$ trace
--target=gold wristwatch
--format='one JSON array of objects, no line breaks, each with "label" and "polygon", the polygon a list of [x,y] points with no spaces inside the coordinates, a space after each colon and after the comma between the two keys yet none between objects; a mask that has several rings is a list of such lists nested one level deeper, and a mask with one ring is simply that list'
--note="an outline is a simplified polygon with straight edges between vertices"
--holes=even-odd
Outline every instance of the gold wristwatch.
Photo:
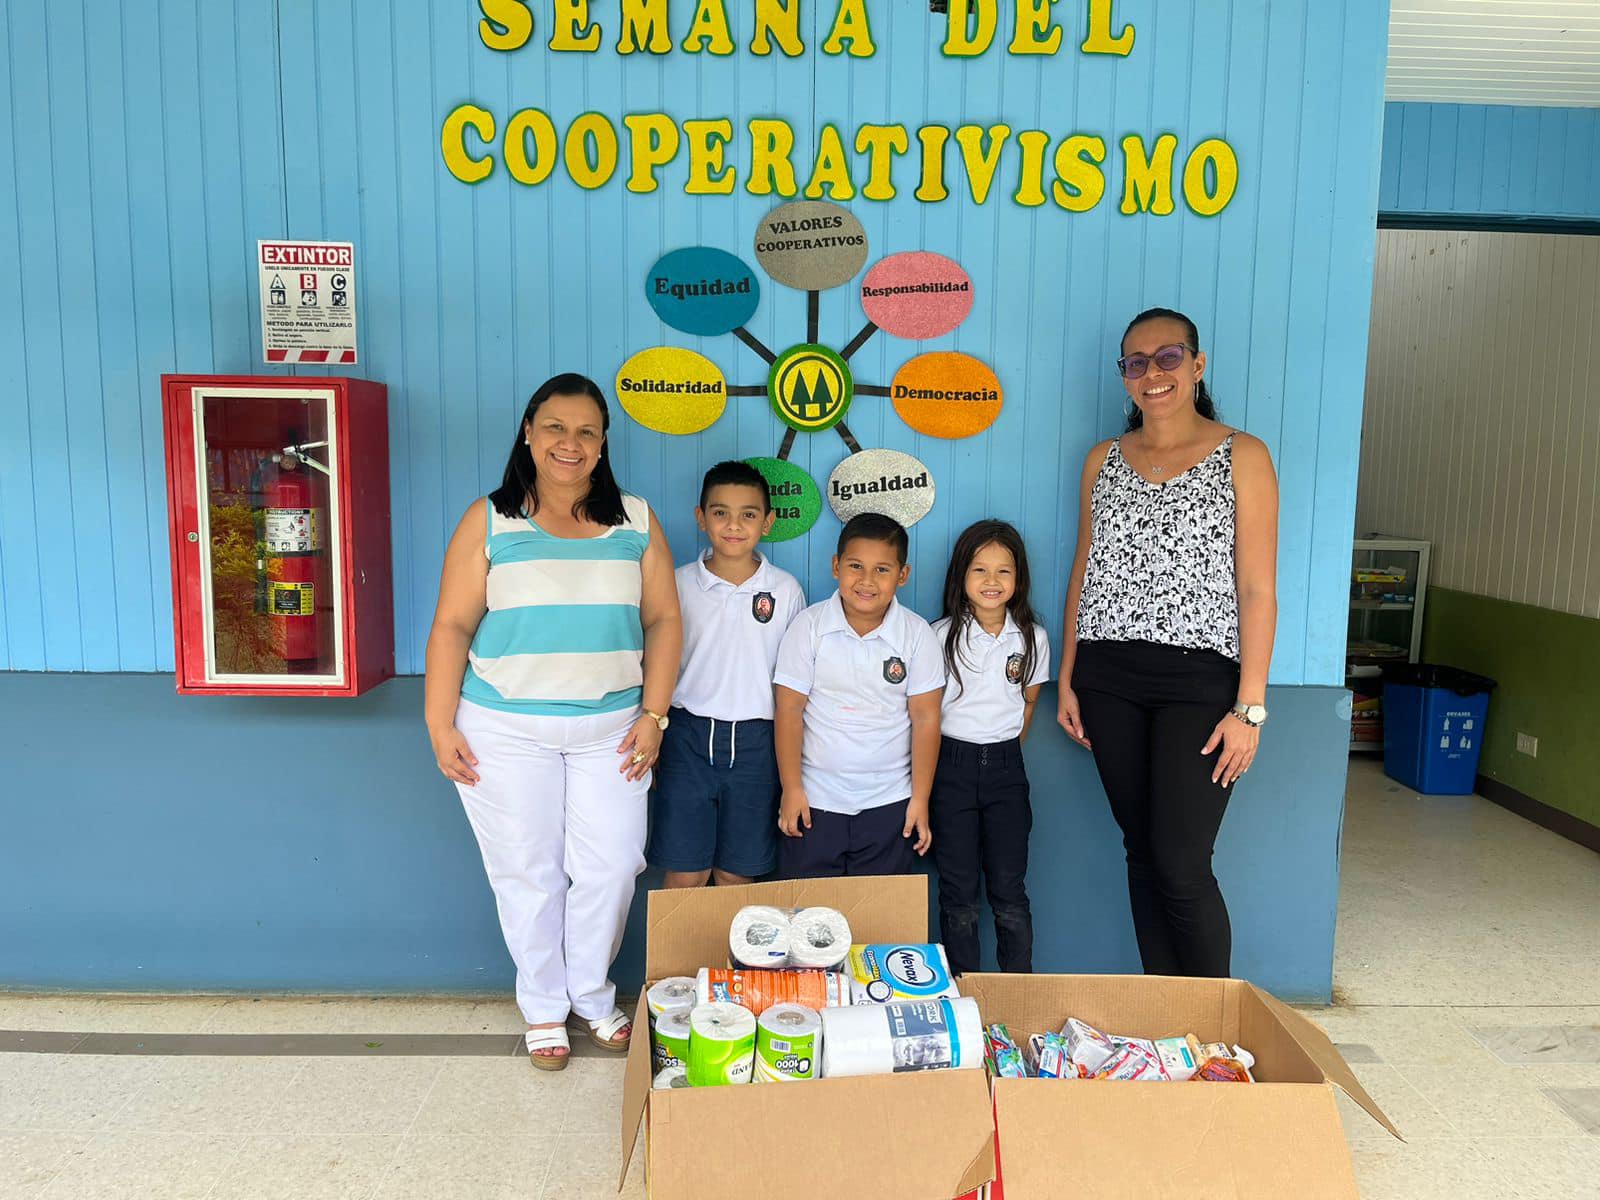
[{"label": "gold wristwatch", "polygon": [[669,717],[665,715],[656,713],[645,708],[642,713],[653,720],[661,731],[665,732],[669,724]]}]

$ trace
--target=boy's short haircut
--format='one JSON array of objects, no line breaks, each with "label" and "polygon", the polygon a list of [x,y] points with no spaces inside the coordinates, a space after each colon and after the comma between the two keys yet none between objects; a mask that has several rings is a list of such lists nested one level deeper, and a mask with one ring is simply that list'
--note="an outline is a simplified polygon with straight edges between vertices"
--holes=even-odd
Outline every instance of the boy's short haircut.
[{"label": "boy's short haircut", "polygon": [[771,512],[770,486],[764,475],[757,469],[746,462],[738,460],[728,460],[716,464],[705,473],[700,493],[699,506],[704,509],[712,489],[718,486],[747,486],[757,489],[762,494],[764,511]]},{"label": "boy's short haircut", "polygon": [[842,556],[848,543],[857,538],[887,543],[893,546],[900,565],[904,566],[908,558],[909,541],[906,529],[896,520],[885,515],[867,512],[855,515],[845,524],[839,536],[835,555]]}]

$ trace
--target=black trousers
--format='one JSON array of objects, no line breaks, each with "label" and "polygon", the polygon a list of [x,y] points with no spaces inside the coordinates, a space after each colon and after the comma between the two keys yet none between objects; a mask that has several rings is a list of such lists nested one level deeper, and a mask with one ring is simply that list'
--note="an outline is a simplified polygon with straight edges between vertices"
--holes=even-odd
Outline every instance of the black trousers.
[{"label": "black trousers", "polygon": [[910,798],[847,815],[811,808],[812,825],[797,837],[779,836],[779,878],[802,879],[863,875],[894,875],[915,873],[918,861],[912,839],[902,836]]},{"label": "black trousers", "polygon": [[1211,782],[1217,752],[1203,757],[1201,750],[1237,698],[1239,665],[1219,653],[1141,642],[1080,642],[1072,682],[1101,780],[1124,838],[1132,915],[1144,970],[1148,974],[1224,977],[1230,974],[1231,930],[1227,909],[1212,869],[1213,846],[1232,790]]},{"label": "black trousers", "polygon": [[1033,927],[1025,883],[1032,818],[1029,788],[1018,740],[979,746],[947,737],[943,739],[930,799],[932,850],[938,874],[941,935],[953,974],[980,969],[978,929],[980,874],[995,921],[998,963],[1002,972],[1032,972]]}]

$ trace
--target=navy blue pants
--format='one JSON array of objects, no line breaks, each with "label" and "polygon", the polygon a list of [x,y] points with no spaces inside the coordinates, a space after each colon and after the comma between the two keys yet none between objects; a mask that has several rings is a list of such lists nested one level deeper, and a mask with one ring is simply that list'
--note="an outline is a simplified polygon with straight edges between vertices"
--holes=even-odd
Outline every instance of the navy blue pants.
[{"label": "navy blue pants", "polygon": [[667,871],[700,872],[714,867],[730,874],[754,878],[770,873],[776,864],[779,785],[771,720],[716,721],[673,707],[656,767],[652,826],[646,856],[650,864]]},{"label": "navy blue pants", "polygon": [[1025,885],[1032,820],[1029,785],[1018,739],[981,746],[947,737],[942,739],[930,806],[934,860],[937,869],[941,935],[953,974],[979,970],[980,878],[995,920],[997,958],[1001,972],[1027,973],[1032,971],[1033,924]]},{"label": "navy blue pants", "polygon": [[909,874],[916,870],[918,858],[913,847],[914,839],[902,836],[910,798],[848,815],[811,808],[812,827],[806,830],[802,823],[800,837],[780,836],[780,875],[790,879],[869,875]]}]

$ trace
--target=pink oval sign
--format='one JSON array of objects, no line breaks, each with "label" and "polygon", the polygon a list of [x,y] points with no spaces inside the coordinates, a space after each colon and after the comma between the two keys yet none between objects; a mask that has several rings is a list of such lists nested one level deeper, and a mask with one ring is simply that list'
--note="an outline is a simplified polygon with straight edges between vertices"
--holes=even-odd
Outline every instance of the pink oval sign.
[{"label": "pink oval sign", "polygon": [[870,269],[861,283],[861,302],[868,318],[891,335],[914,340],[936,338],[953,331],[969,314],[973,305],[972,279],[957,262],[930,251],[911,251],[885,257]]}]

